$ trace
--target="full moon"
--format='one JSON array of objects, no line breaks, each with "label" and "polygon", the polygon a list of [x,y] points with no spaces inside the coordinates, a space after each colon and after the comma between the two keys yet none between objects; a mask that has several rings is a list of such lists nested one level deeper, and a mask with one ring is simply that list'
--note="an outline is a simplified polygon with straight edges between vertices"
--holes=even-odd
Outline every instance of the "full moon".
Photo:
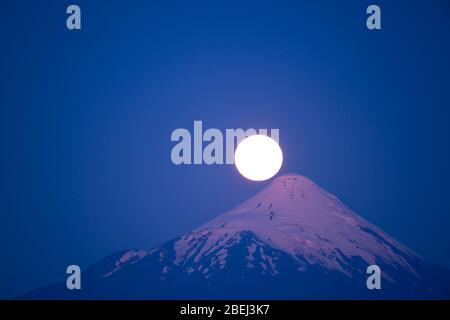
[{"label": "full moon", "polygon": [[255,181],[264,181],[274,176],[281,168],[283,160],[283,154],[281,149],[277,142],[268,136],[262,135],[252,135],[241,141],[237,147],[235,153],[235,164],[239,172],[246,178]]}]

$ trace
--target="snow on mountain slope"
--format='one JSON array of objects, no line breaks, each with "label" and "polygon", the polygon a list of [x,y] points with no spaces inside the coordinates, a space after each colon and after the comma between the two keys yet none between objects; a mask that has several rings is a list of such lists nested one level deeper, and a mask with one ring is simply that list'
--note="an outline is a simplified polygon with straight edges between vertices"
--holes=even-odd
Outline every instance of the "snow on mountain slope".
[{"label": "snow on mountain slope", "polygon": [[[349,270],[353,267],[347,264],[348,269],[343,267],[342,256],[348,257],[355,256],[361,257],[368,265],[375,264],[381,260],[387,263],[398,265],[414,274],[414,269],[403,256],[396,253],[397,249],[408,257],[414,259],[419,258],[411,250],[391,238],[382,231],[355,214],[332,195],[319,187],[307,178],[297,175],[287,175],[275,179],[270,186],[239,206],[204,225],[175,243],[178,264],[195,253],[197,260],[236,237],[241,231],[251,231],[262,241],[273,247],[283,251],[289,254],[299,262],[299,271],[307,264],[318,264],[327,269],[336,270],[351,276]],[[205,245],[199,250],[192,250],[192,243],[206,235],[208,239]],[[392,280],[389,275],[385,272],[385,279]]]},{"label": "snow on mountain slope", "polygon": [[[397,241],[353,212],[332,195],[303,176],[292,174],[278,177],[267,187],[247,201],[189,233],[150,250],[130,250],[112,255],[83,272],[83,291],[67,291],[64,282],[34,291],[20,298],[78,298],[97,299],[101,298],[144,299],[181,298],[185,299],[206,298],[236,299],[243,298],[301,299],[380,298],[450,298],[450,277],[449,272],[431,264]],[[373,264],[380,266],[382,273],[382,290],[368,290],[366,286],[366,268]]]}]

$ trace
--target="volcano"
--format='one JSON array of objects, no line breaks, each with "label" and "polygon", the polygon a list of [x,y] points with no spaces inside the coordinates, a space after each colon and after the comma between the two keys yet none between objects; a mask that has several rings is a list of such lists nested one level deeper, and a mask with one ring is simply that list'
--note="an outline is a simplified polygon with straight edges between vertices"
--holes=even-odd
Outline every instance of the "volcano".
[{"label": "volcano", "polygon": [[[450,298],[450,272],[432,264],[352,211],[335,197],[307,178],[296,174],[289,174],[274,179],[270,185],[245,202],[189,233],[149,250],[129,250],[115,253],[82,272],[82,290],[67,290],[65,281],[24,294],[20,299],[433,299]],[[378,265],[381,270],[381,290],[369,290],[365,284],[369,275],[365,272],[370,265]]]}]

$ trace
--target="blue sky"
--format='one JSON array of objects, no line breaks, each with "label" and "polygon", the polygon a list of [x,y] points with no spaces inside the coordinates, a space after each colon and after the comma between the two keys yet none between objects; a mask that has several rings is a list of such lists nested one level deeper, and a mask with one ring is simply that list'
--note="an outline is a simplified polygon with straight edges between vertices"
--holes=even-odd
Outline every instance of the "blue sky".
[{"label": "blue sky", "polygon": [[[85,267],[114,252],[128,248],[149,248],[190,230],[246,199],[268,184],[251,182],[241,177],[233,166],[174,166],[170,159],[172,129],[183,127],[192,130],[193,120],[202,120],[205,128],[280,128],[280,142],[286,156],[281,172],[296,172],[307,176],[335,195],[356,212],[430,260],[450,268],[450,153],[449,149],[450,61],[450,5],[444,1],[376,1],[382,11],[382,31],[368,31],[365,26],[367,1],[41,1],[1,1],[0,6],[0,112],[1,148],[0,213],[0,297],[8,297],[64,278],[66,265],[75,264]],[[68,31],[65,26],[66,6],[77,3],[82,10],[82,31]]]}]

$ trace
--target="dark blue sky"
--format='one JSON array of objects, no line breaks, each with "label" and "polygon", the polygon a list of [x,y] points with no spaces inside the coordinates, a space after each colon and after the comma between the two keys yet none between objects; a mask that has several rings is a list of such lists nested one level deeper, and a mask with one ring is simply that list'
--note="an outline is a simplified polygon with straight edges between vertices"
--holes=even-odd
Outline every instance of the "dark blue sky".
[{"label": "dark blue sky", "polygon": [[[8,297],[64,278],[66,265],[75,264],[86,267],[111,253],[128,248],[149,248],[196,227],[249,197],[269,183],[252,183],[241,177],[233,166],[174,166],[170,159],[172,129],[183,127],[192,130],[193,120],[202,120],[205,128],[280,128],[280,140],[286,158],[281,172],[297,172],[307,176],[338,197],[352,209],[430,260],[450,268],[450,128],[448,124],[450,113],[450,5],[445,1],[161,1],[4,1],[0,2],[0,151],[0,251],[0,297]],[[365,8],[372,3],[380,5],[382,12],[382,31],[368,31],[365,26]],[[66,30],[66,6],[77,3],[82,9],[82,31]]]}]

